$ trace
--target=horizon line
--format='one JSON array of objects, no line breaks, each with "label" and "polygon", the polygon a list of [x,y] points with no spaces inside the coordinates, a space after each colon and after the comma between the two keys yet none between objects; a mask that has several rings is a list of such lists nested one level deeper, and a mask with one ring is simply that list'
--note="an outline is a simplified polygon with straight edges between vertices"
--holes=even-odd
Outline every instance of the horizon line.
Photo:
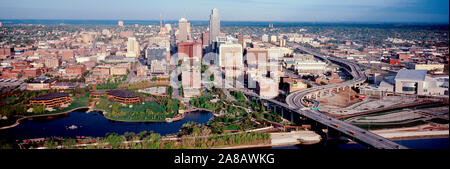
[{"label": "horizon line", "polygon": [[[444,22],[437,22],[415,21],[269,21],[271,20],[265,21],[261,21],[241,20],[222,20],[219,22],[245,22],[262,23],[266,22],[281,23],[355,23],[376,24],[446,24],[450,24],[450,21]],[[55,21],[62,20],[83,21],[155,21],[159,22],[161,20],[157,19],[0,19],[0,21],[22,20],[51,20]],[[189,20],[187,21],[202,22],[209,22],[209,20]],[[164,20],[167,22],[178,22],[178,20]]]}]

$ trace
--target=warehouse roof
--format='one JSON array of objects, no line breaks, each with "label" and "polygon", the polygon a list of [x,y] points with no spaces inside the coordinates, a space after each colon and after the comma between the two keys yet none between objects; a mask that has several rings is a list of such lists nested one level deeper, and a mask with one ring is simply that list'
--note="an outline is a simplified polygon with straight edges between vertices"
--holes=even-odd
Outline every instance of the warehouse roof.
[{"label": "warehouse roof", "polygon": [[425,79],[427,71],[425,70],[400,70],[397,74],[395,78],[395,80],[401,80],[418,81],[425,81]]}]

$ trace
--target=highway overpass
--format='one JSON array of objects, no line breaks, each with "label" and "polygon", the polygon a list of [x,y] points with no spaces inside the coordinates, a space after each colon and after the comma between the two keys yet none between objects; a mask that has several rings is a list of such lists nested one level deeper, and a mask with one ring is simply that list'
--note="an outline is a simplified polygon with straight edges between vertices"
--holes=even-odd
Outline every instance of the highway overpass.
[{"label": "highway overpass", "polygon": [[366,81],[367,77],[357,64],[342,59],[331,57],[327,57],[310,49],[298,46],[298,48],[322,60],[331,62],[338,65],[347,71],[353,78],[353,80],[341,83],[315,87],[304,90],[303,91],[295,92],[287,96],[286,101],[289,107],[303,116],[322,124],[339,132],[349,138],[357,142],[379,149],[405,149],[407,148],[378,135],[368,131],[326,115],[317,110],[306,109],[304,101],[308,99],[314,103],[314,106],[318,106],[319,102],[313,100],[312,98],[316,98],[321,96],[321,93],[330,92],[334,90],[344,89],[345,88],[358,87]]}]

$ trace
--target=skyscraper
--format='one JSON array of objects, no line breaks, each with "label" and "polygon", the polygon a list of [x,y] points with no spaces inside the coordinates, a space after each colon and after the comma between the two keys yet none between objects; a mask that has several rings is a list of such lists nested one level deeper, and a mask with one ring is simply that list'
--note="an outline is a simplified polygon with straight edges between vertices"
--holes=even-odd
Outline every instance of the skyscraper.
[{"label": "skyscraper", "polygon": [[208,44],[212,44],[215,40],[216,42],[216,37],[219,36],[220,32],[220,19],[218,11],[219,10],[215,8],[211,10],[213,11],[212,12],[210,16],[209,34],[210,34],[209,38],[210,43]]},{"label": "skyscraper", "polygon": [[181,18],[179,21],[179,31],[178,38],[179,42],[188,42],[189,38],[190,23],[184,18]]}]

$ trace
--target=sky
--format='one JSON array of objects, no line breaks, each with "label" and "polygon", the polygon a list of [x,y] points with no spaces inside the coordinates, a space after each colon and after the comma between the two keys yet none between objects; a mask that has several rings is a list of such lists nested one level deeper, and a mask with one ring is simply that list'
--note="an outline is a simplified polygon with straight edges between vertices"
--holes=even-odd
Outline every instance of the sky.
[{"label": "sky", "polygon": [[161,13],[166,20],[177,20],[183,17],[189,20],[208,20],[212,8],[218,8],[221,20],[226,21],[270,21],[293,22],[394,22],[437,23],[449,23],[449,0],[328,0],[224,0],[220,1],[216,0],[0,0],[0,19],[52,19],[97,20],[159,20]]}]

